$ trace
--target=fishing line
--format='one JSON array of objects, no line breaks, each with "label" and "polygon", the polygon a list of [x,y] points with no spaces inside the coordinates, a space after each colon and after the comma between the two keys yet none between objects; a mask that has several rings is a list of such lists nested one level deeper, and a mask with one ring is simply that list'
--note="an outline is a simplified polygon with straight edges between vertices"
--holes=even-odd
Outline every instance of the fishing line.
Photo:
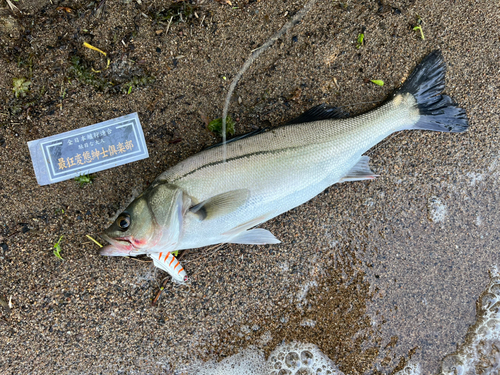
[{"label": "fishing line", "polygon": [[224,106],[222,118],[222,132],[223,154],[223,162],[226,163],[226,120],[229,104],[234,90],[238,82],[249,67],[254,61],[278,39],[292,27],[300,22],[301,19],[306,15],[316,2],[318,0],[311,0],[287,23],[264,44],[260,47],[253,51],[233,80],[230,86]]},{"label": "fishing line", "polygon": [[207,249],[206,251],[211,251],[211,252],[205,255],[184,261],[184,265],[185,264],[197,261],[203,258],[207,258],[222,248],[225,244],[221,244],[219,245],[215,245]]}]

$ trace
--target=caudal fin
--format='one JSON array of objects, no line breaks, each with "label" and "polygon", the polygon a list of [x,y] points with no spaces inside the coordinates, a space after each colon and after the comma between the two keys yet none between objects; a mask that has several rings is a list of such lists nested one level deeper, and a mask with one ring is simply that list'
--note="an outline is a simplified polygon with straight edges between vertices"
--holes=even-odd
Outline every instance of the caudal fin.
[{"label": "caudal fin", "polygon": [[419,129],[446,132],[465,132],[469,126],[467,117],[464,109],[458,107],[448,95],[440,95],[445,86],[445,72],[446,68],[440,50],[435,50],[425,57],[400,88],[396,91],[395,95],[410,93],[416,99],[418,108],[420,112],[420,120],[410,129]]}]

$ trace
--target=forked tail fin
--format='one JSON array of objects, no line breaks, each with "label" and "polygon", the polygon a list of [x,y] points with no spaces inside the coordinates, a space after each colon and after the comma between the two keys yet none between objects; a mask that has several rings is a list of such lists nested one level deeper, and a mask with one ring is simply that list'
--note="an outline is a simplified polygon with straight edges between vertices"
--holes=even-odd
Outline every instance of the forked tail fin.
[{"label": "forked tail fin", "polygon": [[446,68],[440,50],[435,50],[425,57],[422,61],[415,69],[404,83],[395,93],[395,95],[410,93],[415,98],[420,114],[420,120],[410,129],[419,129],[446,132],[461,132],[466,131],[469,125],[467,117],[464,109],[458,107],[448,95],[440,95],[445,86],[445,72]]}]

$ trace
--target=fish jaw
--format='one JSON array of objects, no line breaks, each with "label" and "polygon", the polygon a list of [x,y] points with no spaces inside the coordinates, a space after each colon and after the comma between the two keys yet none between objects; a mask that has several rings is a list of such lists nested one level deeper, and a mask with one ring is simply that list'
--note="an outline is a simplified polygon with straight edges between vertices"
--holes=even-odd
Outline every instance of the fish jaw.
[{"label": "fish jaw", "polygon": [[140,245],[140,243],[132,238],[123,238],[113,239],[108,236],[104,234],[100,235],[111,244],[102,248],[99,255],[108,256],[135,256],[140,255],[148,253],[136,245]]},{"label": "fish jaw", "polygon": [[101,249],[100,255],[107,256],[135,256],[163,251],[175,251],[178,240],[172,241],[172,234],[169,228],[164,228],[154,225],[150,235],[139,239],[131,235],[122,237],[114,238],[106,234],[106,231],[100,235],[110,244]]}]

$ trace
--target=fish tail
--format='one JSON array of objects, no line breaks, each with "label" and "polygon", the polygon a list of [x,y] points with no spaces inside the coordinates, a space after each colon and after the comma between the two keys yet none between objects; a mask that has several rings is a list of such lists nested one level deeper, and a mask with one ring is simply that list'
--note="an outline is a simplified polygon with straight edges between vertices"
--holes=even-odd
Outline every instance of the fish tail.
[{"label": "fish tail", "polygon": [[441,94],[445,86],[445,73],[446,67],[440,50],[435,50],[425,57],[400,88],[396,91],[395,96],[410,93],[416,100],[420,116],[419,121],[410,128],[446,132],[465,132],[469,126],[467,117],[464,109],[458,107],[454,101],[448,96]]}]

